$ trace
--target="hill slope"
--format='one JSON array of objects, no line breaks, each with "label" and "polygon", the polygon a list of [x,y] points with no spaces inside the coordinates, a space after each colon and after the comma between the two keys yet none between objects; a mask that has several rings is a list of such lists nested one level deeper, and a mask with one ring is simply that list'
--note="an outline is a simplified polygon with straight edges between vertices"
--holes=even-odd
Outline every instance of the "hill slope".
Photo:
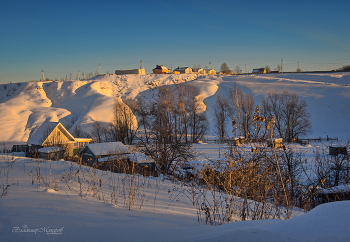
[{"label": "hill slope", "polygon": [[350,139],[350,132],[347,128],[350,117],[350,73],[306,74],[283,74],[228,76],[210,75],[198,76],[194,74],[170,75],[125,75],[121,76],[113,75],[99,76],[92,80],[81,80],[45,82],[33,82],[6,84],[0,85],[0,129],[1,135],[0,142],[26,142],[32,129],[36,129],[45,120],[62,122],[68,129],[73,130],[77,125],[81,125],[84,129],[89,130],[94,121],[110,122],[112,118],[112,106],[115,98],[136,98],[140,95],[151,100],[156,92],[156,87],[184,82],[189,82],[200,89],[201,95],[204,99],[203,110],[205,110],[210,124],[208,135],[214,135],[214,111],[216,97],[220,94],[228,95],[229,90],[235,82],[245,93],[252,93],[256,102],[259,104],[262,96],[266,95],[269,91],[279,91],[286,90],[294,92],[307,101],[313,128],[312,136],[337,136],[344,140]]}]

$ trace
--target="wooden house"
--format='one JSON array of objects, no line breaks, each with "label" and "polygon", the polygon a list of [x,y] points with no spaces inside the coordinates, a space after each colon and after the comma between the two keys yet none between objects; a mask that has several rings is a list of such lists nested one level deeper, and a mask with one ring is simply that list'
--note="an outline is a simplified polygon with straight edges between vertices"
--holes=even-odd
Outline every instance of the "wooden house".
[{"label": "wooden house", "polygon": [[187,74],[192,73],[192,68],[188,67],[179,67],[173,70],[174,75],[175,74]]},{"label": "wooden house", "polygon": [[87,143],[91,142],[92,139],[88,138],[76,138],[59,122],[50,122],[46,121],[37,129],[32,131],[27,141],[29,148],[28,152],[30,156],[39,156],[38,149],[46,147],[60,147],[65,150],[65,154],[69,156],[73,156],[76,150],[80,148]]},{"label": "wooden house", "polygon": [[166,74],[170,72],[170,70],[166,67],[162,65],[157,65],[156,68],[153,69],[153,73],[156,74]]},{"label": "wooden house", "polygon": [[211,70],[207,70],[207,74],[211,75],[215,75],[216,73],[217,72],[213,69],[209,69]]}]

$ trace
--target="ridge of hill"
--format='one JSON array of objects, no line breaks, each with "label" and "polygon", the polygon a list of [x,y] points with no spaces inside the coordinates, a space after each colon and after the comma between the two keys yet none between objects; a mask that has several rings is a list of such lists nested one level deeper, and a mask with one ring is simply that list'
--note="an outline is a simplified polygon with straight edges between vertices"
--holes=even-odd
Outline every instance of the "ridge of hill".
[{"label": "ridge of hill", "polygon": [[250,75],[230,76],[186,74],[141,75],[111,75],[97,76],[90,80],[81,80],[38,82],[32,82],[5,84],[0,85],[0,129],[1,135],[0,142],[25,142],[28,138],[31,130],[38,128],[44,120],[53,121],[61,121],[70,131],[79,125],[86,131],[90,129],[94,121],[110,122],[112,118],[112,108],[115,98],[137,98],[141,96],[150,100],[154,97],[159,86],[170,85],[178,83],[187,82],[199,88],[201,96],[204,100],[203,107],[209,121],[208,135],[215,135],[214,125],[215,121],[215,102],[218,95],[228,95],[230,88],[236,83],[244,93],[252,93],[256,103],[260,104],[261,97],[272,91],[279,91],[286,90],[294,92],[307,102],[313,128],[313,132],[310,136],[318,137],[323,136],[338,137],[344,140],[350,140],[350,132],[348,128],[348,120],[350,120],[350,73],[291,73],[289,74]]}]

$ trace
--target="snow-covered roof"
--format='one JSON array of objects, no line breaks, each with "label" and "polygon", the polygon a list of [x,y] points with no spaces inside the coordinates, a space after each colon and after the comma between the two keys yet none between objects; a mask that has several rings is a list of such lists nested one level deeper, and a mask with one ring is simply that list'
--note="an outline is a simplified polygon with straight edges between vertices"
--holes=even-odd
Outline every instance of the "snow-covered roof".
[{"label": "snow-covered roof", "polygon": [[97,161],[99,162],[114,161],[119,159],[123,159],[123,158],[127,159],[127,156],[123,155],[111,155],[113,156],[103,157],[98,159]]},{"label": "snow-covered roof", "polygon": [[160,69],[164,70],[168,70],[168,68],[162,65],[157,65],[155,69],[154,67],[154,70],[159,70]]},{"label": "snow-covered roof", "polygon": [[122,154],[129,153],[129,148],[120,142],[109,142],[107,143],[99,143],[87,144],[86,147],[88,147],[91,152],[96,156],[112,155],[117,154]]},{"label": "snow-covered roof", "polygon": [[174,70],[185,70],[190,67],[179,67]]},{"label": "snow-covered roof", "polygon": [[129,160],[135,163],[154,163],[155,161],[149,157],[142,153],[133,153],[128,155]]},{"label": "snow-covered roof", "polygon": [[341,193],[346,192],[350,193],[350,184],[345,184],[347,185],[341,185],[333,187],[326,189],[319,189],[319,194],[324,194]]},{"label": "snow-covered roof", "polygon": [[39,152],[42,153],[51,153],[55,152],[64,151],[64,148],[60,147],[52,146],[54,147],[47,147],[38,149]]}]

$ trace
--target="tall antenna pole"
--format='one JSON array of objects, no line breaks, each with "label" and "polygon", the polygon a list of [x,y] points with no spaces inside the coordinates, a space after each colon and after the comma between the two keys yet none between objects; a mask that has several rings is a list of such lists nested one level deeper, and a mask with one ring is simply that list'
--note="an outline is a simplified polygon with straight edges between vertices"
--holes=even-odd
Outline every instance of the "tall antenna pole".
[{"label": "tall antenna pole", "polygon": [[143,63],[141,59],[140,64],[140,69],[145,69]]},{"label": "tall antenna pole", "polygon": [[103,74],[102,68],[100,64],[98,64],[98,73],[99,75]]},{"label": "tall antenna pole", "polygon": [[212,68],[212,64],[213,63],[209,62],[209,70],[213,69]]},{"label": "tall antenna pole", "polygon": [[41,72],[42,74],[42,81],[46,80],[45,79],[43,68]]}]

